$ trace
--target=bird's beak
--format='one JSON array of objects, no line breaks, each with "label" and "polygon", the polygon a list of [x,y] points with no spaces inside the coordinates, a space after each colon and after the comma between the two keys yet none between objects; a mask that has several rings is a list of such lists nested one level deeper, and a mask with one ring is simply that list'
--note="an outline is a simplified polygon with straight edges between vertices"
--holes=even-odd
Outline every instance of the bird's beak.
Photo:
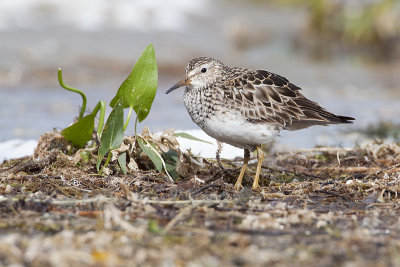
[{"label": "bird's beak", "polygon": [[167,94],[183,86],[189,85],[191,82],[191,80],[187,77],[186,77],[180,81],[167,90],[166,93]]}]

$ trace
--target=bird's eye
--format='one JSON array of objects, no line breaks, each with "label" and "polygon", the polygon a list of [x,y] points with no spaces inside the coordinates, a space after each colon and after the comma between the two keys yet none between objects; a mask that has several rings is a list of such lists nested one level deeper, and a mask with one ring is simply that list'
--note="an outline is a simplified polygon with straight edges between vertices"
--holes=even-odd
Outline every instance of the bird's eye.
[{"label": "bird's eye", "polygon": [[202,68],[201,71],[203,73],[205,73],[207,70],[207,68]]}]

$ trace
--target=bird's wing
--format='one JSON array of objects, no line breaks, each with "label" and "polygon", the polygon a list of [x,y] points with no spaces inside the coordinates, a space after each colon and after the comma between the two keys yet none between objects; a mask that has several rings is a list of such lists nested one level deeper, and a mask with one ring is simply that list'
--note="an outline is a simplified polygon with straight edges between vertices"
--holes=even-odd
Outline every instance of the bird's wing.
[{"label": "bird's wing", "polygon": [[263,70],[249,70],[227,83],[224,89],[224,95],[230,104],[241,111],[242,115],[252,122],[269,122],[291,130],[305,128],[314,125],[320,125],[336,123],[349,123],[353,118],[335,115],[329,112],[316,103],[303,96],[299,91],[302,89],[291,83],[285,78],[276,74]]}]

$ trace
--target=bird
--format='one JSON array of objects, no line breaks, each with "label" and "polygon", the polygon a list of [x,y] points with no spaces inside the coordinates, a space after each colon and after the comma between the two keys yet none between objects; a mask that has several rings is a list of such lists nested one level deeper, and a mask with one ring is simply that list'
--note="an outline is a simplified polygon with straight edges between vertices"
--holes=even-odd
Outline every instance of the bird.
[{"label": "bird", "polygon": [[284,77],[269,71],[227,66],[217,59],[206,57],[199,57],[189,61],[185,69],[185,77],[167,90],[166,94],[184,86],[184,104],[191,118],[205,133],[219,141],[240,148],[244,149],[244,158],[242,168],[234,186],[236,190],[242,189],[242,182],[250,157],[250,152],[257,150],[257,157],[258,161],[255,175],[252,186],[253,191],[259,187],[259,178],[264,155],[261,146],[270,142],[278,136],[281,130],[297,130],[316,125],[322,125],[346,123],[353,123],[354,118],[346,116],[336,115],[328,111],[315,102],[310,100],[303,95],[300,88]]}]

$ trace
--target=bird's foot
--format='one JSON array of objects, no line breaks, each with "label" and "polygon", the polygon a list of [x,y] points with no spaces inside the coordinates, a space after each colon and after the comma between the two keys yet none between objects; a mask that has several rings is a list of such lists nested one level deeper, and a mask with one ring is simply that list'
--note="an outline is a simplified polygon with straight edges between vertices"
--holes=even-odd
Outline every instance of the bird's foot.
[{"label": "bird's foot", "polygon": [[234,188],[236,191],[240,191],[243,187],[240,183],[235,183]]},{"label": "bird's foot", "polygon": [[260,188],[259,184],[257,183],[258,184],[253,184],[252,189],[252,190],[256,190]]}]

